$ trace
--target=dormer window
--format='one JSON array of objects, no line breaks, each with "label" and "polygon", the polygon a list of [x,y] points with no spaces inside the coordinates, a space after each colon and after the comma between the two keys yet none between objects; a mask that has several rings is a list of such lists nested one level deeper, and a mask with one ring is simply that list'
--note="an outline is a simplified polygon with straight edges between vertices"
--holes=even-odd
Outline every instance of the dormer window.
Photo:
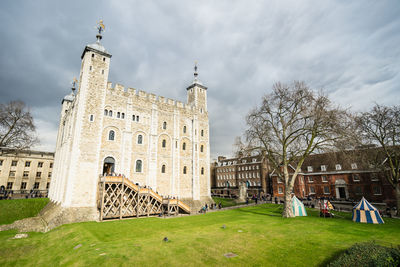
[{"label": "dormer window", "polygon": [[242,160],[242,163],[246,163],[246,160]]},{"label": "dormer window", "polygon": [[341,170],[342,168],[340,164],[336,164],[335,167],[337,171]]},{"label": "dormer window", "polygon": [[257,160],[258,159],[254,158],[252,160],[253,163],[257,162]]},{"label": "dormer window", "polygon": [[307,171],[309,172],[313,172],[313,167],[311,166],[307,166]]},{"label": "dormer window", "polygon": [[325,165],[321,165],[321,171],[325,171],[328,169],[326,167],[328,166]]},{"label": "dormer window", "polygon": [[354,169],[352,170],[357,169],[357,164],[356,163],[352,163],[351,166],[351,168]]}]

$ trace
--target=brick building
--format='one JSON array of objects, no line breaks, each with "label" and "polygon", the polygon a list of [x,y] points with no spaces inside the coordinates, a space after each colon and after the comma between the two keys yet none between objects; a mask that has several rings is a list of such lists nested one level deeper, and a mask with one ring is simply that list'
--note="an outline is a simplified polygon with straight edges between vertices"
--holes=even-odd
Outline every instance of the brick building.
[{"label": "brick building", "polygon": [[[351,200],[358,201],[363,196],[372,202],[386,203],[389,205],[395,205],[395,193],[385,176],[386,174],[378,170],[368,163],[367,156],[367,151],[363,150],[352,151],[311,155],[305,160],[302,167],[302,171],[299,175],[295,184],[294,193],[301,198],[308,198],[306,197],[319,198],[323,197],[340,200]],[[273,185],[273,195],[277,197],[284,197],[284,185],[275,174],[269,175]]]},{"label": "brick building", "polygon": [[270,186],[268,183],[268,167],[265,158],[261,155],[254,155],[252,156],[241,156],[234,158],[228,158],[220,156],[218,157],[218,161],[213,164],[211,182],[212,188],[211,190],[213,195],[224,196],[232,196],[230,197],[238,196],[239,186],[241,183],[245,183],[248,189],[248,195],[258,195],[269,192]]}]

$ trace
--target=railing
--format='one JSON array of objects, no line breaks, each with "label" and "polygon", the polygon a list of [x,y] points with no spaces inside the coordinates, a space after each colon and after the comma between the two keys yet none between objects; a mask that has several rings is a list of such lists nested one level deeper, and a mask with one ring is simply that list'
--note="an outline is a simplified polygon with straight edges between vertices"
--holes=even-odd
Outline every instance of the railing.
[{"label": "railing", "polygon": [[181,211],[185,213],[190,213],[190,207],[178,199],[168,198],[164,198],[150,188],[146,187],[142,187],[134,183],[126,177],[118,176],[105,176],[100,178],[98,200],[98,207],[100,210],[100,220],[130,217],[134,217],[156,215],[176,215]]}]

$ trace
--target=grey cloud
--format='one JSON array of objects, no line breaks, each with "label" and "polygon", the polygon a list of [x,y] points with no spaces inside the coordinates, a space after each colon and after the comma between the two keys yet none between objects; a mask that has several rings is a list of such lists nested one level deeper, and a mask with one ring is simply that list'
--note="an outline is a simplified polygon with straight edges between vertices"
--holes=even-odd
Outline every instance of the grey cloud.
[{"label": "grey cloud", "polygon": [[107,26],[102,44],[113,54],[109,80],[118,83],[186,102],[186,87],[193,78],[193,60],[199,60],[200,79],[208,88],[212,157],[220,154],[231,155],[234,137],[242,134],[246,127],[244,119],[247,112],[261,101],[261,96],[270,92],[273,83],[279,81],[289,83],[295,80],[305,80],[312,88],[325,90],[335,102],[358,111],[367,109],[376,101],[385,104],[396,104],[399,98],[400,44],[400,4],[396,1],[284,1],[225,1],[70,1],[66,2],[50,1],[1,1],[0,6],[0,36],[0,79],[2,86],[0,97],[3,101],[21,99],[31,106],[38,124],[38,133],[42,138],[41,148],[54,149],[61,97],[70,92],[70,82],[73,76],[79,76],[80,56],[85,45],[95,41],[94,24],[101,17]]}]

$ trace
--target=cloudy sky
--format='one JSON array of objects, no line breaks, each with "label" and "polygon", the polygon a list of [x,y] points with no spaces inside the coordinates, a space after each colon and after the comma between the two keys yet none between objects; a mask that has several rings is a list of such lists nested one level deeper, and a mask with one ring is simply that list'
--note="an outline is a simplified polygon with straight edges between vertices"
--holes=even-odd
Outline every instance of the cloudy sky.
[{"label": "cloudy sky", "polygon": [[95,25],[100,18],[104,20],[106,29],[102,43],[113,56],[109,78],[111,82],[116,83],[186,102],[186,88],[193,79],[193,61],[199,61],[199,78],[208,88],[208,102],[210,122],[212,157],[231,154],[235,136],[241,136],[246,127],[244,118],[251,108],[260,103],[261,96],[270,92],[274,82],[290,83],[294,80],[303,80],[313,89],[324,89],[335,102],[356,111],[368,110],[375,102],[388,105],[398,104],[400,100],[400,1],[373,0],[347,1],[255,1],[206,1],[97,1],[15,1],[1,0],[0,5],[0,101],[23,100],[32,110],[41,144],[34,149],[54,151],[61,101],[64,95],[70,93],[70,84],[73,77],[79,75],[80,57],[85,45],[95,41]]}]

